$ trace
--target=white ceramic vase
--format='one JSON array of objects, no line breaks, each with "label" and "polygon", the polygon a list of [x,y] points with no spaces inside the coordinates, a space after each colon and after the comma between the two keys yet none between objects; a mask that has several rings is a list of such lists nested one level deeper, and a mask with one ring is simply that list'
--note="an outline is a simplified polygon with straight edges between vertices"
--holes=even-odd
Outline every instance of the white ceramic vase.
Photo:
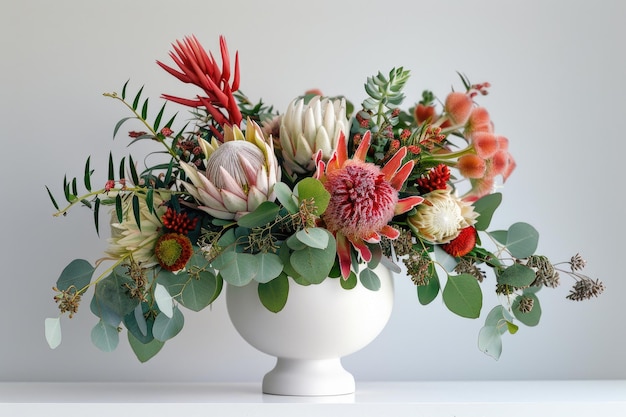
[{"label": "white ceramic vase", "polygon": [[368,290],[359,283],[354,289],[346,290],[340,286],[339,278],[328,278],[318,285],[302,286],[290,280],[289,293],[287,303],[279,313],[271,313],[260,303],[255,282],[242,287],[226,286],[226,299],[229,316],[235,328],[248,343],[260,351],[277,358],[276,367],[263,377],[262,390],[266,394],[305,396],[318,396],[350,394],[356,390],[354,376],[343,368],[341,358],[357,351],[369,344],[379,335],[389,320],[393,304],[393,286],[392,273],[380,264],[375,270],[381,281],[381,288],[377,291]]}]

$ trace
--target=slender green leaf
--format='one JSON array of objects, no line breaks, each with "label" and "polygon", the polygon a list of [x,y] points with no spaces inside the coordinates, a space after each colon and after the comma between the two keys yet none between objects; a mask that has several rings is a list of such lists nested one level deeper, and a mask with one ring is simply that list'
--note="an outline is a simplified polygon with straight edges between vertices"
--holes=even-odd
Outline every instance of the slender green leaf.
[{"label": "slender green leaf", "polygon": [[139,199],[137,195],[133,194],[132,199],[132,203],[134,218],[136,223],[139,230],[141,230],[141,219],[140,206]]},{"label": "slender green leaf", "polygon": [[77,186],[77,179],[75,178],[73,178],[72,183],[72,193],[75,197],[76,196],[78,195]]},{"label": "slender green leaf", "polygon": [[54,349],[59,346],[62,340],[62,334],[61,329],[60,318],[58,317],[56,318],[46,318],[44,324],[45,322],[45,337],[48,344],[51,349]]},{"label": "slender green leaf", "polygon": [[147,119],[148,109],[148,103],[149,99],[147,97],[144,102],[142,107],[141,114],[142,119],[146,120]]},{"label": "slender green leaf", "polygon": [[129,168],[133,184],[138,185],[139,185],[139,177],[137,173],[136,168],[132,155],[129,155]]},{"label": "slender green leaf", "polygon": [[135,117],[126,117],[124,118],[123,118],[119,121],[116,124],[114,128],[113,137],[114,139],[122,125],[127,121],[131,119],[135,119]]},{"label": "slender green leaf", "polygon": [[119,177],[120,179],[125,178],[125,157],[123,157],[120,162],[119,169]]},{"label": "slender green leaf", "polygon": [[92,342],[96,347],[105,352],[111,352],[115,350],[119,342],[119,334],[117,328],[110,325],[106,323],[101,319],[93,328],[91,332],[91,338]]},{"label": "slender green leaf", "polygon": [[109,162],[108,167],[109,165],[108,172],[108,180],[112,181],[115,180],[114,169],[114,165],[113,160],[112,153],[110,153],[109,158]]},{"label": "slender green leaf", "polygon": [[115,204],[117,219],[119,223],[122,223],[124,219],[123,212],[122,199],[120,194],[117,194],[115,198]]},{"label": "slender green leaf", "polygon": [[101,203],[99,198],[96,198],[95,201],[93,215],[94,215],[94,219],[95,229],[98,236],[99,234],[99,213],[100,203]]},{"label": "slender green leaf", "polygon": [[63,186],[65,197],[68,202],[71,202],[72,200],[70,197],[70,187],[68,182],[67,181],[67,177],[65,174],[63,181]]},{"label": "slender green leaf", "polygon": [[91,173],[92,173],[90,169],[90,156],[89,156],[86,161],[84,175],[84,184],[87,191],[91,192]]},{"label": "slender green leaf", "polygon": [[450,311],[462,317],[471,318],[476,318],[480,316],[480,311],[482,307],[482,292],[476,278],[469,274],[449,275],[447,281],[442,293],[444,302]]},{"label": "slender green leaf", "polygon": [[143,85],[137,93],[133,101],[132,106],[133,110],[137,110],[139,101],[140,101],[140,97],[144,88],[144,86]]},{"label": "slender green leaf", "polygon": [[166,102],[164,102],[160,110],[155,119],[153,126],[154,130],[157,131],[159,130],[159,126],[166,106]]},{"label": "slender green leaf", "polygon": [[60,210],[60,209],[50,190],[46,185],[46,189],[48,193],[50,199],[53,205],[57,211]]},{"label": "slender green leaf", "polygon": [[149,213],[153,213],[154,209],[154,190],[153,188],[149,188],[146,193],[146,205],[148,209]]},{"label": "slender green leaf", "polygon": [[127,80],[124,84],[122,90],[121,96],[123,100],[124,100],[126,96],[126,92],[127,86],[130,80]]},{"label": "slender green leaf", "polygon": [[268,282],[258,284],[258,293],[261,303],[270,311],[276,313],[282,310],[286,304],[288,298],[289,288],[289,284],[288,277],[282,273],[280,276]]}]

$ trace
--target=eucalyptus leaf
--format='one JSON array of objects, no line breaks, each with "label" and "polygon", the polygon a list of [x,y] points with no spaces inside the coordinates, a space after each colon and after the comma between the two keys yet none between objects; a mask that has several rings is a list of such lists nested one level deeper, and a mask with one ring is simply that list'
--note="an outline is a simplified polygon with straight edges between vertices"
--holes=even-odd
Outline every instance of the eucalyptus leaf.
[{"label": "eucalyptus leaf", "polygon": [[352,271],[351,270],[349,276],[345,279],[342,277],[338,278],[340,279],[340,283],[342,288],[348,290],[355,288],[358,283],[358,280],[356,274]]},{"label": "eucalyptus leaf", "polygon": [[72,261],[64,268],[56,282],[56,288],[61,291],[65,291],[72,287],[73,287],[77,290],[81,290],[90,284],[95,269],[88,261],[81,259],[76,259]]},{"label": "eucalyptus leaf", "polygon": [[193,311],[200,311],[212,303],[218,296],[221,292],[223,283],[222,279],[210,271],[205,270],[198,273],[197,276],[190,276],[184,285],[178,301],[185,307]]},{"label": "eucalyptus leaf", "polygon": [[494,213],[500,204],[502,200],[502,193],[493,193],[482,197],[473,204],[475,212],[479,214],[479,215],[474,226],[477,230],[483,231],[487,230],[492,219]]},{"label": "eucalyptus leaf", "polygon": [[280,210],[279,206],[269,201],[265,201],[258,206],[255,210],[241,217],[237,222],[239,226],[250,228],[261,227],[266,225],[275,219]]},{"label": "eucalyptus leaf", "polygon": [[379,277],[374,271],[369,268],[364,268],[359,275],[359,279],[362,285],[369,290],[374,291],[378,291],[381,286],[381,282]]},{"label": "eucalyptus leaf", "polygon": [[164,342],[176,336],[182,329],[184,325],[184,317],[179,308],[175,308],[172,317],[170,318],[161,313],[156,316],[153,327],[153,334],[154,338],[163,342]]},{"label": "eucalyptus leaf", "polygon": [[325,188],[321,181],[311,177],[306,177],[297,184],[298,198],[300,203],[305,200],[313,200],[315,207],[313,214],[317,215],[321,215],[326,209],[330,200],[330,193]]},{"label": "eucalyptus leaf", "polygon": [[278,200],[287,211],[292,214],[299,212],[299,208],[292,191],[285,183],[281,182],[277,182],[274,186],[273,190]]},{"label": "eucalyptus leaf", "polygon": [[255,255],[258,261],[258,269],[256,277],[255,275],[255,280],[261,283],[266,283],[273,280],[279,276],[283,270],[283,266],[281,260],[279,256],[273,253],[259,253]]},{"label": "eucalyptus leaf", "polygon": [[44,322],[45,332],[45,337],[48,344],[51,349],[54,349],[59,346],[62,340],[62,334],[61,329],[60,318],[58,317],[56,318],[46,318]]},{"label": "eucalyptus leaf", "polygon": [[471,318],[476,318],[480,316],[480,311],[482,307],[482,292],[476,278],[468,274],[463,274],[459,275],[449,275],[442,293],[444,302],[450,311],[462,317]]},{"label": "eucalyptus leaf", "polygon": [[525,258],[534,254],[538,245],[539,233],[534,227],[529,224],[521,222],[519,222],[510,226],[508,230],[506,245],[512,256],[519,258]]},{"label": "eucalyptus leaf", "polygon": [[298,231],[295,235],[298,240],[304,244],[310,247],[320,249],[327,249],[329,239],[333,237],[324,229],[315,227],[313,228],[303,229]]},{"label": "eucalyptus leaf", "polygon": [[142,343],[148,343],[154,339],[152,332],[152,330],[155,318],[147,303],[142,303],[131,313],[127,314],[123,319],[123,323],[129,333],[132,333],[135,338]]},{"label": "eucalyptus leaf", "polygon": [[501,230],[496,230],[498,231],[493,231],[489,232],[489,235],[498,242],[503,245],[506,245],[507,241],[507,231]]},{"label": "eucalyptus leaf", "polygon": [[288,278],[285,274],[281,274],[280,276],[268,282],[258,284],[258,293],[261,303],[270,311],[276,313],[282,310],[286,304],[288,298],[289,288],[289,282]]},{"label": "eucalyptus leaf", "polygon": [[[429,276],[426,285],[417,285],[417,291],[418,301],[423,305],[427,305],[431,303],[436,298],[440,291],[441,287],[439,279],[435,272],[434,274],[429,274]],[[435,267],[431,264],[428,269],[433,269],[434,272]]]},{"label": "eucalyptus leaf", "polygon": [[108,276],[104,278],[96,285],[93,298],[97,298],[98,305],[110,310],[119,316],[120,319],[133,310],[140,301],[135,298],[131,298],[126,285],[135,285],[134,281],[126,275],[126,271],[124,267],[118,266]]},{"label": "eucalyptus leaf", "polygon": [[537,279],[535,272],[530,268],[521,264],[515,263],[508,267],[498,274],[497,280],[499,284],[504,284],[519,288],[528,286]]},{"label": "eucalyptus leaf", "polygon": [[169,318],[172,318],[173,314],[173,301],[171,295],[163,285],[157,283],[154,290],[154,298],[160,311],[164,314]]},{"label": "eucalyptus leaf", "polygon": [[136,356],[140,362],[144,363],[157,354],[161,349],[164,345],[164,342],[154,339],[147,343],[143,343],[139,340],[130,332],[128,332],[128,340],[131,347]]},{"label": "eucalyptus leaf", "polygon": [[215,268],[219,270],[221,277],[227,282],[232,285],[238,286],[242,286],[246,285],[256,277],[259,266],[259,261],[253,254],[245,253],[240,253],[232,251],[224,252],[217,257],[216,257],[212,264]]},{"label": "eucalyptus leaf", "polygon": [[117,327],[112,326],[106,323],[101,319],[93,328],[91,332],[91,339],[93,344],[99,349],[105,352],[110,352],[114,351],[117,347],[119,342],[119,333]]},{"label": "eucalyptus leaf", "polygon": [[290,263],[295,271],[306,280],[313,284],[321,283],[328,275],[335,261],[336,255],[336,243],[334,237],[330,237],[328,245],[326,249],[319,249],[308,247],[304,249],[295,251],[290,255]]},{"label": "eucalyptus leaf", "polygon": [[[539,300],[536,294],[528,292],[524,292],[523,294],[517,297],[514,301],[512,305],[512,310],[515,317],[522,323],[528,326],[535,326],[539,323],[541,316],[541,308]],[[521,302],[524,298],[528,298],[532,300],[533,305],[531,310],[528,312],[522,312],[519,307]]]},{"label": "eucalyptus leaf", "polygon": [[478,346],[481,351],[490,356],[496,360],[498,360],[501,355],[502,351],[502,343],[501,334],[498,328],[494,326],[483,326],[479,332],[478,341]]}]

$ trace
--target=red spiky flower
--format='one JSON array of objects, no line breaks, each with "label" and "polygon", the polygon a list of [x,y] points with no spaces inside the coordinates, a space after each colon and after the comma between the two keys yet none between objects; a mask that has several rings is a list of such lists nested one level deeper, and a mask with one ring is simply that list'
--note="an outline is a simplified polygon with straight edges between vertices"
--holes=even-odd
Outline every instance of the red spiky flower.
[{"label": "red spiky flower", "polygon": [[169,207],[166,212],[161,219],[164,227],[170,231],[181,234],[185,235],[189,232],[195,229],[198,219],[197,217],[193,218],[189,218],[188,214],[186,212],[182,212],[178,213],[173,208]]},{"label": "red spiky flower", "polygon": [[440,164],[433,168],[425,175],[423,177],[416,180],[420,193],[425,194],[438,189],[446,189],[450,178],[450,171],[448,167],[444,164]]},{"label": "red spiky flower", "polygon": [[423,197],[413,196],[400,199],[397,194],[413,169],[414,161],[401,164],[407,153],[406,147],[402,147],[383,167],[365,161],[371,142],[371,134],[368,130],[364,135],[352,159],[348,159],[345,135],[341,134],[336,149],[326,165],[322,160],[321,150],[316,156],[317,169],[315,177],[322,182],[331,195],[330,202],[322,217],[327,229],[335,236],[337,243],[337,250],[342,277],[347,280],[351,267],[351,247],[355,248],[365,262],[371,261],[372,254],[366,243],[379,243],[382,235],[392,240],[398,238],[399,232],[388,224],[394,216],[406,212],[423,201]]},{"label": "red spiky flower", "polygon": [[[157,60],[158,65],[184,83],[191,83],[203,89],[207,96],[198,96],[194,99],[189,99],[163,94],[163,98],[184,105],[192,107],[205,107],[207,111],[220,126],[227,124],[239,126],[242,120],[242,116],[233,93],[238,90],[240,82],[238,52],[235,56],[234,73],[232,83],[231,79],[230,57],[224,36],[220,36],[220,48],[222,60],[222,68],[221,71],[212,54],[206,52],[195,36],[190,36],[176,42],[173,46],[174,51],[169,54],[181,71],[170,67]],[[214,130],[215,134],[221,139],[223,134]]]}]

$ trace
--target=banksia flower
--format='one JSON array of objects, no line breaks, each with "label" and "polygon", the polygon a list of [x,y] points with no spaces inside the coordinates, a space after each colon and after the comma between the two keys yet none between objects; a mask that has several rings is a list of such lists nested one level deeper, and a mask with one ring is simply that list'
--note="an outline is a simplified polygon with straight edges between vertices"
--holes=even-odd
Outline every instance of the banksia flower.
[{"label": "banksia flower", "polygon": [[155,255],[160,266],[165,269],[171,271],[182,270],[193,254],[193,247],[188,237],[177,233],[168,233],[160,236],[155,245],[154,250]]},{"label": "banksia flower", "polygon": [[322,217],[326,227],[336,238],[340,268],[344,280],[349,276],[351,267],[351,247],[355,248],[365,262],[371,260],[372,254],[366,243],[379,243],[382,235],[390,239],[398,239],[399,231],[388,224],[395,215],[406,212],[423,201],[422,197],[415,196],[399,199],[398,193],[415,165],[412,160],[402,166],[402,161],[408,151],[403,146],[382,168],[372,163],[366,163],[365,159],[371,143],[371,135],[368,130],[364,135],[352,159],[348,159],[345,135],[340,135],[337,148],[326,165],[322,159],[322,152],[318,151],[316,158],[318,168],[315,177],[321,180],[327,190],[331,192],[331,198],[327,208]]}]

